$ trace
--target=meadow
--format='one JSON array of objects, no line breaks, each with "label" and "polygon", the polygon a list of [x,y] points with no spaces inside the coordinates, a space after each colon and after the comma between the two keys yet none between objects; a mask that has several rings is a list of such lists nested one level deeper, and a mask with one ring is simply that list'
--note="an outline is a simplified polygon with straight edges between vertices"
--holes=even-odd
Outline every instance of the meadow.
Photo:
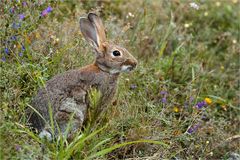
[{"label": "meadow", "polygon": [[[0,85],[1,92],[0,125],[0,159],[116,159],[148,160],[169,159],[175,160],[188,159],[223,159],[240,158],[240,123],[239,92],[240,16],[240,0],[200,0],[196,1],[184,0],[143,0],[65,1],[37,1],[7,0],[0,2]],[[89,123],[85,130],[78,133],[72,142],[67,141],[66,136],[62,135],[51,142],[39,138],[37,134],[29,128],[25,110],[30,107],[31,99],[44,84],[48,80],[55,75],[71,69],[76,69],[94,61],[92,50],[81,34],[79,26],[79,18],[91,11],[98,13],[104,21],[108,38],[128,49],[138,60],[138,68],[129,74],[121,74],[118,86],[118,91],[112,104],[101,118],[101,123]],[[93,106],[98,99],[98,93],[94,92],[92,96]]]}]

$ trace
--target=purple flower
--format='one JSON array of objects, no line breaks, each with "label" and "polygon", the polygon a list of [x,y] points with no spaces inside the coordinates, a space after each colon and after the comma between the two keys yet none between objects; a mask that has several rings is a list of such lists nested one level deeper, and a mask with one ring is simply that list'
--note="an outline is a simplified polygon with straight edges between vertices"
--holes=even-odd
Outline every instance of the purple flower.
[{"label": "purple flower", "polygon": [[164,97],[161,99],[162,103],[167,103],[167,99],[168,98]]},{"label": "purple flower", "polygon": [[14,41],[15,40],[17,40],[16,36],[11,36],[10,39]]},{"label": "purple flower", "polygon": [[188,128],[187,133],[191,134],[197,131],[197,130],[200,126],[200,124],[195,124],[197,125],[191,126],[192,127]]},{"label": "purple flower", "polygon": [[20,14],[18,15],[20,20],[22,20],[26,17],[25,16],[24,14]]},{"label": "purple flower", "polygon": [[41,16],[46,16],[48,14],[47,10],[43,10],[41,14]]},{"label": "purple flower", "polygon": [[49,13],[53,10],[51,6],[47,6],[49,7],[45,10]]},{"label": "purple flower", "polygon": [[26,50],[24,45],[22,45],[22,49],[23,51]]},{"label": "purple flower", "polygon": [[200,101],[202,102],[198,102],[196,105],[196,108],[201,109],[208,104],[204,101]]},{"label": "purple flower", "polygon": [[19,145],[15,145],[15,149],[16,151],[20,151],[21,150],[21,146]]},{"label": "purple flower", "polygon": [[42,11],[41,16],[45,16],[53,10],[51,6],[49,6],[44,10]]},{"label": "purple flower", "polygon": [[7,48],[4,49],[5,54],[9,54],[9,49]]},{"label": "purple flower", "polygon": [[23,55],[22,51],[21,53],[20,51],[19,56],[22,57]]},{"label": "purple flower", "polygon": [[163,95],[167,95],[167,91],[161,91],[160,94]]},{"label": "purple flower", "polygon": [[6,58],[4,57],[3,57],[0,59],[4,62],[6,62]]},{"label": "purple flower", "polygon": [[137,85],[135,84],[131,84],[130,87],[131,90],[133,90],[137,88]]},{"label": "purple flower", "polygon": [[14,8],[10,8],[10,13],[14,14],[13,13],[15,12]]},{"label": "purple flower", "polygon": [[27,2],[23,1],[25,2],[22,2],[22,4],[24,7],[27,6]]}]

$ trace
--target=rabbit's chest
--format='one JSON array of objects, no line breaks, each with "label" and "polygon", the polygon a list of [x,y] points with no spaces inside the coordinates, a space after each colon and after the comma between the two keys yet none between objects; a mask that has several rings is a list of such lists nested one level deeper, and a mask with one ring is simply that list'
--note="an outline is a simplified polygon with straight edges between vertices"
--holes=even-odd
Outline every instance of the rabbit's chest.
[{"label": "rabbit's chest", "polygon": [[110,77],[107,78],[103,80],[103,84],[102,82],[98,87],[98,89],[102,94],[102,102],[106,104],[106,105],[110,103],[116,92],[117,86],[117,80],[112,78],[113,77],[108,78]]}]

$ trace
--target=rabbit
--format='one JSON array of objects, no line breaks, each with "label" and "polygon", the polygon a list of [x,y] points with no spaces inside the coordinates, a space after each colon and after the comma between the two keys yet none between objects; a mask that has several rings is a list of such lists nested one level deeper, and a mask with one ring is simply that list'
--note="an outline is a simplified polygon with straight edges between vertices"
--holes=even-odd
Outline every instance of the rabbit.
[{"label": "rabbit", "polygon": [[[31,105],[35,111],[31,111],[29,121],[33,127],[37,129],[41,138],[45,137],[50,141],[53,137],[52,132],[47,124],[50,122],[49,109],[49,105],[51,108],[54,122],[59,126],[60,132],[64,133],[66,131],[69,120],[71,118],[72,126],[69,134],[71,134],[82,128],[87,118],[87,113],[90,103],[88,94],[91,88],[96,88],[101,94],[100,103],[98,107],[100,111],[107,107],[111,102],[116,92],[119,75],[122,72],[129,72],[136,68],[138,62],[126,49],[115,44],[109,41],[107,41],[104,27],[102,21],[98,15],[94,13],[90,13],[85,17],[80,17],[80,29],[84,38],[94,50],[95,56],[95,61],[91,64],[81,68],[80,69],[70,70],[55,76],[46,82],[45,87],[39,90],[37,94],[33,99]],[[59,134],[57,130],[55,134]],[[74,114],[72,118],[72,114]]]}]

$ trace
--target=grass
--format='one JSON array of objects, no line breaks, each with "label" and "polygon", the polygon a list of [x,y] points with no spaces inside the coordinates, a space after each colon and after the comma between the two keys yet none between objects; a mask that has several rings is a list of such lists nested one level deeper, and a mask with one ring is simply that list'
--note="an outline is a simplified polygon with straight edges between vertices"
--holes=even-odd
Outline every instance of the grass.
[{"label": "grass", "polygon": [[[173,158],[190,159],[227,159],[231,153],[240,153],[239,146],[239,127],[240,123],[239,92],[239,44],[240,38],[239,25],[240,17],[239,6],[240,2],[236,0],[196,2],[200,9],[195,9],[190,6],[190,1],[137,0],[125,1],[117,0],[113,2],[104,1],[100,2],[88,1],[74,2],[56,2],[42,3],[26,1],[26,4],[21,1],[4,2],[0,20],[1,32],[1,77],[0,82],[1,94],[0,131],[0,159],[132,159],[169,159]],[[63,134],[52,142],[42,140],[28,128],[25,112],[38,89],[44,85],[46,81],[56,74],[83,66],[92,62],[94,58],[91,49],[80,34],[79,25],[79,17],[91,10],[98,10],[103,17],[109,38],[126,47],[138,59],[139,64],[136,70],[129,74],[122,74],[119,83],[118,91],[114,102],[102,119],[101,123],[88,125],[84,131],[76,134],[72,142],[68,142]],[[53,9],[45,16],[40,15],[49,5]],[[96,104],[97,98],[97,92],[92,97],[92,105]],[[22,12],[26,16],[21,20],[19,16]],[[205,105],[201,109],[200,102]]]}]

